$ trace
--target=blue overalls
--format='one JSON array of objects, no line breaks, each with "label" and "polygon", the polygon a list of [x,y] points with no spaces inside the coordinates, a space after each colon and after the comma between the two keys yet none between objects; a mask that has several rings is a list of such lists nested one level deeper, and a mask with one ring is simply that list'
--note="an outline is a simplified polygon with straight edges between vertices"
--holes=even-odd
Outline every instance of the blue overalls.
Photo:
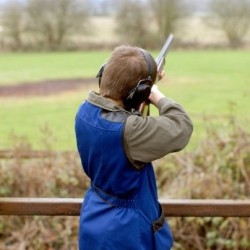
[{"label": "blue overalls", "polygon": [[78,111],[75,122],[75,129],[78,149],[84,170],[91,180],[91,185],[85,195],[81,211],[79,230],[79,250],[166,250],[171,249],[173,239],[168,225],[165,220],[164,215],[158,202],[156,182],[152,164],[146,164],[142,170],[137,170],[128,160],[125,153],[123,143],[123,132],[128,113],[121,111],[114,112],[106,110],[85,101],[81,106]]}]

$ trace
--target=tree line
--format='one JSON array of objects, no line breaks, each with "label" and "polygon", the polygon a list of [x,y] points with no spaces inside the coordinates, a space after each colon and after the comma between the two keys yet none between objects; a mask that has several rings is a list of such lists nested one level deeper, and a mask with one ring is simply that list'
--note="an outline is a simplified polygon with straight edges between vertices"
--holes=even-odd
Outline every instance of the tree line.
[{"label": "tree line", "polygon": [[[188,2],[183,0],[122,0],[118,1],[112,0],[101,0],[97,1],[89,0],[16,0],[8,0],[1,6],[0,13],[0,33],[2,46],[12,50],[52,50],[69,49],[77,38],[86,36],[93,28],[90,21],[91,15],[113,15],[116,25],[115,32],[120,39],[124,42],[143,47],[158,47],[163,41],[169,33],[173,33],[179,28],[178,21],[193,14],[192,7]],[[224,32],[230,46],[235,47],[241,46],[246,35],[249,30],[250,16],[250,0],[211,0],[208,8],[209,12],[209,25]]]}]

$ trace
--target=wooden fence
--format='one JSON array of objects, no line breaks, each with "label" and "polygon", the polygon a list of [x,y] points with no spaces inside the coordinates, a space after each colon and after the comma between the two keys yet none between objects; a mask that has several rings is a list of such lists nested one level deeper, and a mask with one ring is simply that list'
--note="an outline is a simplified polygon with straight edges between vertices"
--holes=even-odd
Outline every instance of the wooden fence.
[{"label": "wooden fence", "polygon": [[[205,199],[207,200],[164,199],[160,199],[166,217],[241,217],[250,217],[250,200],[213,200]],[[82,199],[72,198],[0,198],[0,215],[30,215],[53,216],[79,216],[82,202]],[[11,159],[17,156],[21,158],[36,158],[53,157],[61,152],[37,151],[31,150],[14,152],[10,150],[0,150],[0,158]],[[63,152],[65,154],[70,154],[73,152]]]},{"label": "wooden fence", "polygon": [[[160,199],[166,217],[250,217],[250,200],[196,200]],[[0,215],[29,215],[52,216],[79,216],[82,202],[82,199],[76,198],[0,198]]]}]

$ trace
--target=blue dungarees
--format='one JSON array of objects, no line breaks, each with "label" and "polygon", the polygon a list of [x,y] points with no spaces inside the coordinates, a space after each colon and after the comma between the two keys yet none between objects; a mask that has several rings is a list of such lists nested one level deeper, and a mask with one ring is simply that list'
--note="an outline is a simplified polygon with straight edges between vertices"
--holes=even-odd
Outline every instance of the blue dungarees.
[{"label": "blue dungarees", "polygon": [[158,202],[156,182],[153,168],[151,163],[145,165],[144,169],[138,170],[128,161],[125,153],[123,143],[123,132],[126,120],[129,113],[121,110],[116,112],[106,110],[85,101],[80,107],[76,116],[75,125],[75,129],[78,149],[84,170],[91,180],[91,185],[85,196],[81,211],[79,230],[79,250],[166,250],[171,249],[173,239],[168,225],[165,220],[164,215]]}]

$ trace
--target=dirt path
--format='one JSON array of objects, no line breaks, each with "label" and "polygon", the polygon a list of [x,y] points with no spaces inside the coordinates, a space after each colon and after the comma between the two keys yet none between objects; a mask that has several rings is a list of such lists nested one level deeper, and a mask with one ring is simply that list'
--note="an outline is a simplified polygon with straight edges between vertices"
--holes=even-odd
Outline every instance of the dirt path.
[{"label": "dirt path", "polygon": [[69,91],[78,89],[89,84],[97,83],[97,79],[91,78],[80,78],[78,79],[66,79],[52,80],[48,80],[36,82],[29,82],[16,85],[2,86],[0,86],[0,97],[17,96],[37,96],[50,95],[60,93],[65,91]]}]

